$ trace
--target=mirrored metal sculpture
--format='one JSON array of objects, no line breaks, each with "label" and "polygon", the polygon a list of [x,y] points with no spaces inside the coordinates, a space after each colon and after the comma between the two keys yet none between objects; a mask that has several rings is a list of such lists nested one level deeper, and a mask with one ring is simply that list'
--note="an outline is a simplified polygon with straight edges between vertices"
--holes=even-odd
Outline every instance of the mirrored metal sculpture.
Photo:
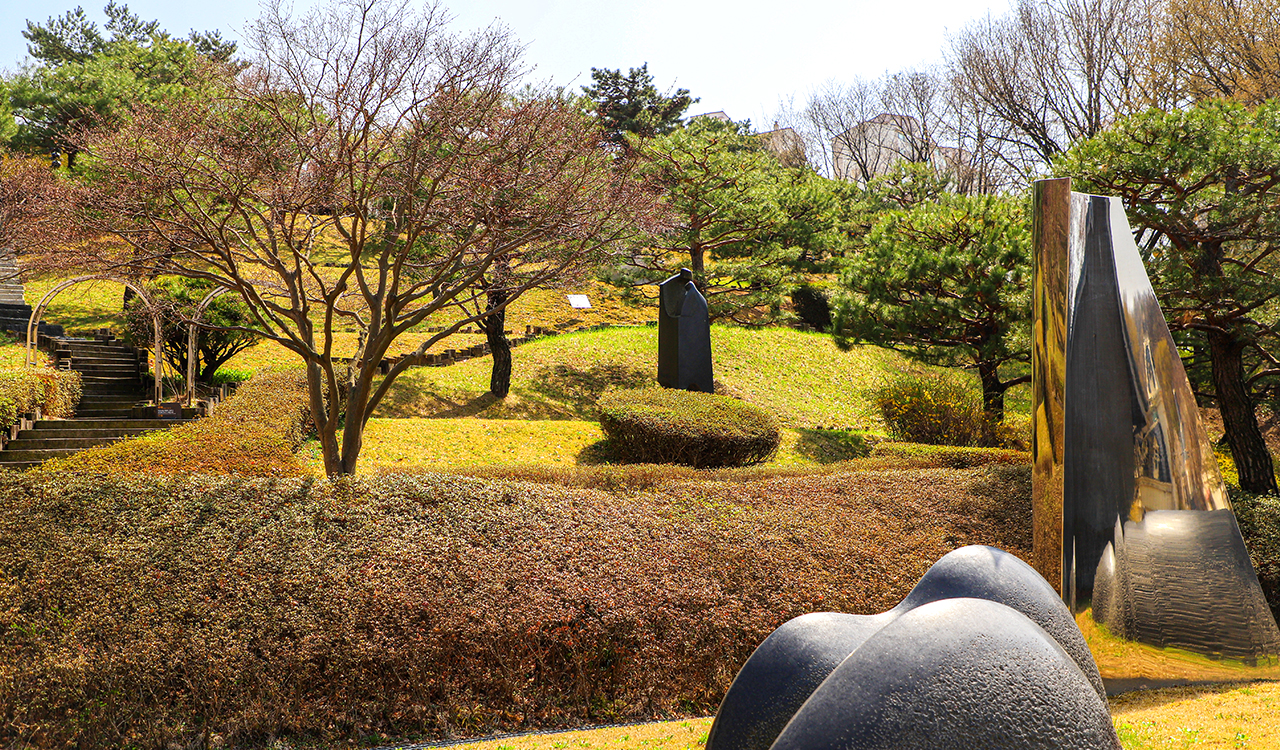
[{"label": "mirrored metal sculpture", "polygon": [[1036,568],[1050,580],[1060,581],[1060,593],[1077,618],[1105,679],[1159,681],[1280,675],[1280,635],[1257,580],[1234,517],[1183,366],[1147,276],[1119,199],[1071,193],[1069,179],[1036,182],[1033,374],[1033,482]]}]

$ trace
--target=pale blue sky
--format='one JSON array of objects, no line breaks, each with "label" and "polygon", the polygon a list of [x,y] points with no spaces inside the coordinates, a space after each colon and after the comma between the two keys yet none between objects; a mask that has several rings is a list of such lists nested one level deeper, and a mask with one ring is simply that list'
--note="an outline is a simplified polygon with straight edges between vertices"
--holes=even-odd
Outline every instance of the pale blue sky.
[{"label": "pale blue sky", "polygon": [[[769,3],[756,0],[650,0],[639,2],[600,0],[456,0],[444,3],[455,16],[458,30],[475,29],[500,18],[527,47],[526,62],[537,67],[533,78],[561,84],[589,84],[591,67],[626,69],[646,62],[659,87],[681,86],[702,98],[689,113],[723,110],[736,119],[751,118],[760,129],[768,129],[780,101],[793,97],[799,105],[813,88],[828,80],[847,81],[857,76],[871,77],[906,67],[939,62],[946,37],[988,12],[998,15],[1008,10],[1010,0],[775,0]],[[130,0],[128,6],[146,20],[158,19],[164,29],[183,36],[191,29],[220,29],[225,37],[237,39],[246,21],[258,15],[258,0]],[[77,0],[0,0],[0,68],[13,70],[27,54],[22,34],[26,18],[41,21],[75,7]],[[101,22],[105,0],[79,0],[91,17]],[[309,7],[315,0],[295,0],[296,8]]]}]

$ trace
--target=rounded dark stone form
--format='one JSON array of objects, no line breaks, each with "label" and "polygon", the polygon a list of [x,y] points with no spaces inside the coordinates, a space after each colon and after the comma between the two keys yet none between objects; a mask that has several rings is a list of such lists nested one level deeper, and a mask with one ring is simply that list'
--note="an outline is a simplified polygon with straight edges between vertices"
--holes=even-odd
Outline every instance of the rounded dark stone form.
[{"label": "rounded dark stone form", "polygon": [[819,612],[794,618],[776,629],[754,652],[736,677],[718,711],[705,746],[706,750],[767,750],[796,712],[830,673],[869,637],[896,616],[890,612],[872,616]]},{"label": "rounded dark stone form", "polygon": [[900,605],[892,611],[913,609],[924,604],[949,598],[968,597],[990,600],[1011,607],[1030,619],[1047,632],[1071,657],[1102,700],[1106,699],[1105,689],[1091,652],[1070,611],[1051,585],[1028,564],[1016,556],[995,547],[974,545],[956,549],[939,559],[925,574]]},{"label": "rounded dark stone form", "polygon": [[1073,618],[1054,590],[1035,570],[1017,557],[994,547],[970,546],[951,551],[932,566],[898,607],[881,614],[868,616],[833,613],[815,613],[795,618],[778,628],[748,659],[723,700],[707,740],[706,750],[767,750],[806,700],[830,673],[875,633],[913,609],[937,601],[963,597],[984,599],[1009,606],[1034,622],[1062,647],[1102,701],[1106,695],[1093,658]]},{"label": "rounded dark stone form", "polygon": [[980,599],[962,598],[931,602],[906,612],[876,632],[835,669],[803,705],[770,748],[776,750],[953,750],[960,747],[988,750],[1096,750],[1120,748],[1105,701],[1097,695],[1070,655],[1045,631],[1022,614],[1002,604]]}]

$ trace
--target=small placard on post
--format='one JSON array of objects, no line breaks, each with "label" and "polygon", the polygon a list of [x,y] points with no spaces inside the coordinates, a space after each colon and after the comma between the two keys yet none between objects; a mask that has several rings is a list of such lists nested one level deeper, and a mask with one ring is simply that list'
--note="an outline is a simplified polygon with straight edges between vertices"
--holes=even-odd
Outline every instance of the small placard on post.
[{"label": "small placard on post", "polygon": [[567,298],[572,308],[577,309],[591,309],[591,305],[587,296],[588,295],[574,294],[569,294]]},{"label": "small placard on post", "polygon": [[183,415],[183,405],[179,402],[161,403],[156,406],[156,419],[182,419]]}]

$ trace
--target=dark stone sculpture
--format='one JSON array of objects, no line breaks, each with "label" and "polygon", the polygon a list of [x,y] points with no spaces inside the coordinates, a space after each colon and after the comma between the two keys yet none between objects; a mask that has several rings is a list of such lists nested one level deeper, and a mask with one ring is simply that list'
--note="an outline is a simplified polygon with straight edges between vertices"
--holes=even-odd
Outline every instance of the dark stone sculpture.
[{"label": "dark stone sculpture", "polygon": [[996,548],[974,546],[953,551],[934,564],[899,606],[875,616],[815,612],[792,620],[773,632],[744,665],[722,703],[708,737],[706,750],[815,750],[819,748],[1080,748],[1120,748],[1107,708],[1101,679],[1079,629],[1053,588],[1026,563]]},{"label": "dark stone sculpture", "polygon": [[705,298],[697,291],[690,269],[682,269],[680,273],[660,283],[658,330],[658,381],[663,387],[714,393],[708,309]]},{"label": "dark stone sculpture", "polygon": [[[1280,636],[1245,549],[1183,366],[1145,271],[1120,199],[1071,193],[1068,179],[1036,182],[1033,390],[1034,518],[1038,566],[1048,575],[1061,564],[1061,595],[1074,613],[1088,612],[1113,635],[1159,648],[1176,647],[1217,659],[1238,661],[1231,669],[1260,665],[1274,667],[1280,654]],[[1222,676],[1198,673],[1195,661],[1181,660],[1178,669],[1143,675],[1123,673],[1144,659],[1106,669],[1108,678]],[[1178,658],[1176,654],[1156,653],[1162,659]]]}]

